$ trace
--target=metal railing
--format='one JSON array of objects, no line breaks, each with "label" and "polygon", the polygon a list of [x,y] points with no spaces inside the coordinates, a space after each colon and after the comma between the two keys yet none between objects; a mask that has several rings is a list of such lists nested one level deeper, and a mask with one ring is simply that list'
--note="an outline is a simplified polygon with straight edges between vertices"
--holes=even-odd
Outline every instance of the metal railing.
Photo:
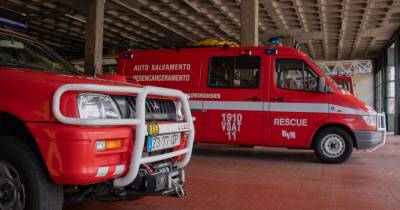
[{"label": "metal railing", "polygon": [[365,150],[368,152],[372,152],[380,148],[385,145],[386,141],[386,132],[387,134],[386,122],[385,113],[383,112],[381,113],[377,113],[377,131],[382,132],[383,138],[381,143],[372,148]]},{"label": "metal railing", "polygon": [[[141,164],[154,162],[167,159],[185,154],[184,158],[178,162],[177,167],[182,168],[187,165],[191,157],[194,138],[194,126],[187,95],[178,90],[172,89],[149,86],[146,86],[142,88],[136,87],[99,85],[91,84],[66,84],[58,88],[53,97],[53,112],[56,119],[65,124],[78,125],[98,126],[123,125],[129,125],[136,126],[136,134],[132,151],[129,169],[126,175],[114,180],[114,186],[120,187],[125,186],[133,182],[137,175]],[[164,96],[171,97],[177,97],[181,101],[184,117],[184,122],[160,124],[159,127],[159,134],[179,132],[189,132],[189,135],[186,148],[173,152],[147,157],[143,157],[143,151],[146,135],[147,137],[146,120],[145,116],[146,110],[145,103],[148,95]],[[68,91],[91,91],[107,93],[122,93],[137,94],[136,101],[136,118],[132,119],[88,119],[65,117],[60,110],[60,104],[61,96]]]}]

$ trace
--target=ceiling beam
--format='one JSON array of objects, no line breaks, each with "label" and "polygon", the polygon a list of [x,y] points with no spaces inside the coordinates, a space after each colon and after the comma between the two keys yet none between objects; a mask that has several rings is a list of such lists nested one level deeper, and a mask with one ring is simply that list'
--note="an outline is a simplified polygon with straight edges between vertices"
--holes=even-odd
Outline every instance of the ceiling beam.
[{"label": "ceiling beam", "polygon": [[127,4],[122,2],[119,0],[113,0],[109,1],[112,2],[117,5],[128,10],[141,17],[147,20],[148,21],[153,23],[163,28],[168,31],[172,32],[184,39],[188,41],[193,42],[194,40],[177,31],[166,25],[154,19],[135,8]]}]

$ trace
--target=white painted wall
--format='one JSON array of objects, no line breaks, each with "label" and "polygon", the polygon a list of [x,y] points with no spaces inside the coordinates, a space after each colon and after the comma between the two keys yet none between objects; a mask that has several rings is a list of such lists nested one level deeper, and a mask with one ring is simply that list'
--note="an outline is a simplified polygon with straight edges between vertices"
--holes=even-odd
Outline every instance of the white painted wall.
[{"label": "white painted wall", "polygon": [[352,78],[355,92],[355,96],[365,103],[372,107],[374,107],[374,85],[373,76],[372,72],[367,74],[355,74]]}]

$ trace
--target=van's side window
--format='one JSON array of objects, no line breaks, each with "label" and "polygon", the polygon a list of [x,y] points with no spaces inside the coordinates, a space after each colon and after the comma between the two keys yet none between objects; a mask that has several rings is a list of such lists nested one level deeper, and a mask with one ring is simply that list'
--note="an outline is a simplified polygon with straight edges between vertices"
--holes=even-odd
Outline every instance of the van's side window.
[{"label": "van's side window", "polygon": [[317,91],[317,76],[310,66],[307,65],[304,61],[295,59],[276,59],[275,82],[279,88],[295,90]]},{"label": "van's side window", "polygon": [[211,88],[258,88],[260,79],[260,56],[221,56],[219,57],[213,57],[210,59],[209,70],[208,86]]}]

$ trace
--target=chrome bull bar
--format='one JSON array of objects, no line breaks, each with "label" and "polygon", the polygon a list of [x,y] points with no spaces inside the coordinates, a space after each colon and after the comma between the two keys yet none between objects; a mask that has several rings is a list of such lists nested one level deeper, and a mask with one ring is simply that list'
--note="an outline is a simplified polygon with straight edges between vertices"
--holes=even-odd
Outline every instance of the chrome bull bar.
[{"label": "chrome bull bar", "polygon": [[[146,86],[142,88],[136,87],[87,84],[66,84],[57,89],[53,97],[53,113],[56,119],[65,124],[77,125],[98,126],[123,125],[129,125],[136,126],[136,133],[128,172],[125,176],[114,179],[114,186],[121,187],[128,185],[133,182],[137,175],[141,164],[154,162],[167,159],[185,154],[184,158],[177,163],[177,168],[182,168],[187,165],[191,157],[194,138],[194,125],[188,101],[188,96],[179,90],[149,86]],[[147,157],[143,157],[143,151],[147,130],[145,114],[146,113],[145,102],[148,95],[164,96],[171,97],[177,97],[181,101],[184,117],[184,122],[174,123],[160,124],[160,134],[166,133],[183,132],[189,132],[186,148],[173,152]],[[136,101],[136,118],[132,119],[88,119],[65,117],[60,110],[60,104],[61,96],[68,91],[92,91],[106,93],[130,93],[137,94]]]},{"label": "chrome bull bar", "polygon": [[381,132],[383,136],[382,138],[382,142],[377,145],[376,146],[366,150],[368,152],[372,152],[380,148],[385,145],[386,141],[387,128],[386,127],[386,120],[385,113],[383,112],[381,113],[377,113],[377,131]]}]

